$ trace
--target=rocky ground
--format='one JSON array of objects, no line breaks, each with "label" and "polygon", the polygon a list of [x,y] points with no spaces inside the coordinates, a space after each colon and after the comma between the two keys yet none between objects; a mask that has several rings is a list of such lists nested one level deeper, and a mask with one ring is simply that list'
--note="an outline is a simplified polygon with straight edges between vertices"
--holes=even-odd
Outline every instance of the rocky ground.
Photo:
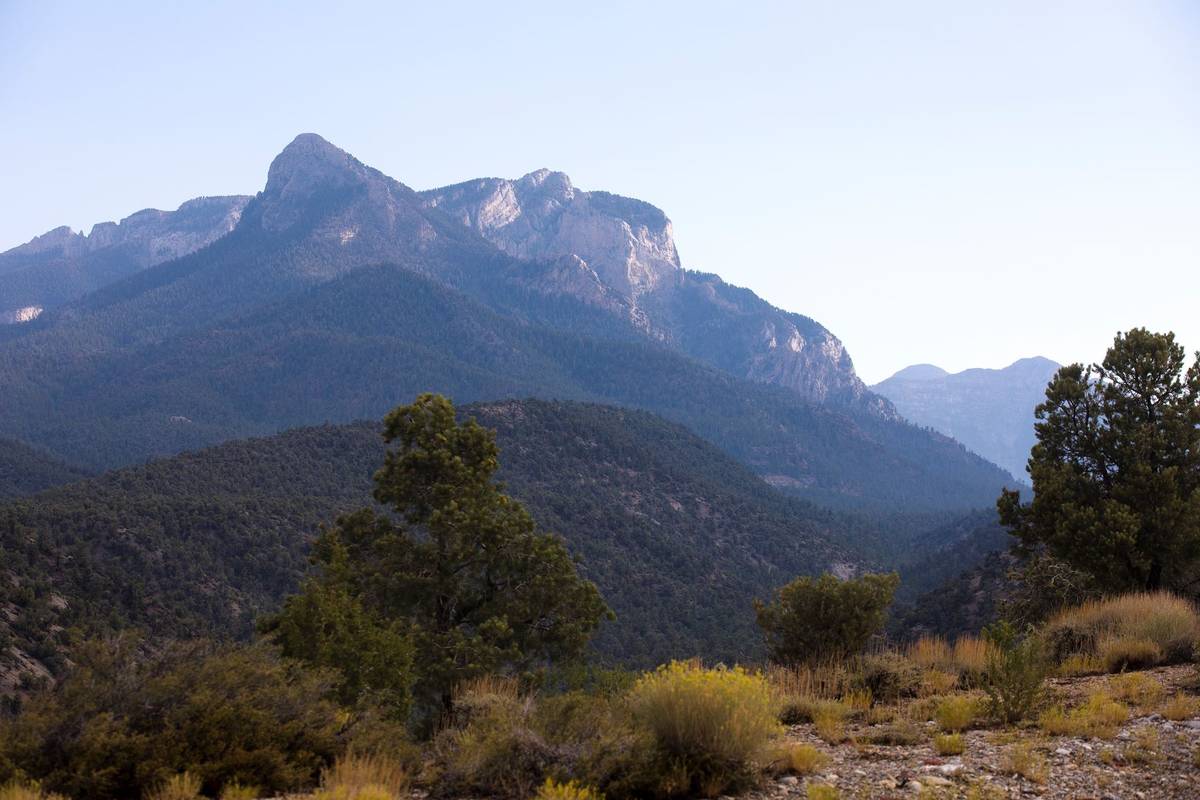
[{"label": "rocky ground", "polygon": [[[851,741],[833,747],[816,736],[811,725],[792,726],[788,733],[789,740],[813,745],[829,756],[829,763],[812,776],[776,778],[766,787],[745,797],[749,800],[780,800],[806,797],[810,784],[835,786],[838,798],[968,798],[972,800],[1031,797],[1107,800],[1175,798],[1200,798],[1200,769],[1196,761],[1200,740],[1200,717],[1173,722],[1145,709],[1134,711],[1112,740],[1044,735],[1037,727],[969,731],[964,734],[965,748],[961,756],[938,757],[933,748],[934,723],[926,723],[921,742],[910,745],[868,744],[873,727],[864,723],[848,727]],[[1168,694],[1192,690],[1196,675],[1192,667],[1171,667],[1147,672],[1162,683]],[[1054,681],[1053,693],[1059,701],[1078,699],[1103,686],[1106,677]],[[1014,766],[1023,767],[1027,775],[1016,774]]]}]

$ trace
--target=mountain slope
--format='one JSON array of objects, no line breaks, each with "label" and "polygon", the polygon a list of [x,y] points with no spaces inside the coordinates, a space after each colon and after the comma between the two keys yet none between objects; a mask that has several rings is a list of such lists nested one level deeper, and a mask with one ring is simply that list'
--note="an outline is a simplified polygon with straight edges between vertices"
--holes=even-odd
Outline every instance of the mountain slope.
[{"label": "mountain slope", "polygon": [[1043,401],[1046,385],[1061,365],[1048,359],[1036,357],[1019,360],[1002,369],[969,369],[952,375],[932,365],[916,365],[905,369],[870,388],[892,402],[901,415],[919,425],[928,426],[960,441],[972,450],[1024,479],[1026,461],[1035,439],[1033,427],[1035,407]]},{"label": "mountain slope", "polygon": [[[246,440],[111,473],[0,507],[0,543],[7,580],[0,581],[0,635],[7,629],[22,651],[57,670],[70,628],[96,632],[137,625],[161,635],[250,634],[255,616],[273,608],[304,572],[306,547],[321,522],[369,502],[372,474],[382,462],[384,446],[374,422],[293,430],[270,438]],[[853,522],[776,492],[731,458],[683,428],[643,412],[593,405],[526,400],[478,405],[461,411],[498,431],[503,479],[510,493],[527,504],[539,524],[563,535],[586,575],[596,581],[620,619],[603,627],[595,646],[606,656],[644,665],[672,657],[748,658],[761,652],[751,601],[798,574],[853,563],[837,540],[854,539]]]},{"label": "mountain slope", "polygon": [[37,449],[10,439],[0,439],[0,501],[34,493],[52,487],[80,480],[87,476],[86,471],[63,462]]},{"label": "mountain slope", "polygon": [[717,276],[683,270],[669,220],[661,210],[645,202],[604,192],[577,190],[565,174],[542,169],[515,180],[487,178],[420,193],[426,204],[449,214],[512,256],[531,261],[565,261],[595,280],[543,284],[543,291],[561,292],[611,310],[661,340],[702,361],[742,378],[786,387],[816,402],[868,407],[888,415],[888,405],[866,392],[841,341],[812,319],[776,309],[749,291],[728,285]]},{"label": "mountain slope", "polygon": [[780,487],[832,505],[914,510],[971,507],[990,503],[1009,476],[951,441],[863,408],[815,405],[793,389],[753,381],[689,357],[638,328],[634,321],[553,287],[595,273],[576,256],[553,262],[519,262],[404,186],[313,135],[302,135],[272,162],[265,190],[244,206],[237,228],[204,249],[136,273],[19,327],[0,346],[0,433],[34,442],[78,463],[105,468],[297,425],[375,416],[425,390],[442,391],[460,402],[529,395],[606,402],[644,408],[691,427]]},{"label": "mountain slope", "polygon": [[89,236],[60,227],[0,255],[0,321],[16,322],[19,311],[25,310],[25,317],[31,318],[150,266],[177,258],[200,249],[231,231],[236,225],[249,198],[242,196],[198,198],[188,201],[171,213],[147,208],[117,222],[96,223]]}]

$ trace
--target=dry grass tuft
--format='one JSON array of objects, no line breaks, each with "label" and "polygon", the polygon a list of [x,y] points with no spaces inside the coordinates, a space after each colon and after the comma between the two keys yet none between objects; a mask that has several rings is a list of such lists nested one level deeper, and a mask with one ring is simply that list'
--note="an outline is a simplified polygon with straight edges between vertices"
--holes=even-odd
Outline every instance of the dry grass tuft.
[{"label": "dry grass tuft", "polygon": [[806,788],[806,794],[807,800],[839,800],[839,793],[836,787],[826,784],[809,784]]},{"label": "dry grass tuft", "polygon": [[409,784],[409,778],[405,770],[391,759],[378,755],[363,755],[349,754],[339,759],[322,773],[321,788],[314,794],[315,800],[394,800],[404,796]]},{"label": "dry grass tuft", "polygon": [[965,730],[974,722],[980,712],[980,704],[976,698],[966,695],[947,697],[938,705],[933,717],[943,731],[955,733]]},{"label": "dry grass tuft", "polygon": [[574,781],[567,783],[559,783],[548,778],[535,795],[534,800],[603,800],[604,796],[589,786],[582,786]]},{"label": "dry grass tuft", "polygon": [[1127,721],[1129,713],[1126,706],[1104,693],[1097,693],[1090,696],[1086,702],[1067,713],[1061,706],[1049,709],[1040,716],[1038,723],[1041,730],[1049,735],[1104,739],[1111,739],[1115,737],[1120,725]]},{"label": "dry grass tuft", "polygon": [[965,744],[964,737],[959,733],[951,734],[939,734],[934,736],[933,742],[935,751],[940,755],[944,756],[953,755],[961,755],[965,749]]},{"label": "dry grass tuft", "polygon": [[184,772],[169,778],[158,787],[147,794],[147,800],[197,800],[200,796],[201,782],[198,777],[188,772]]},{"label": "dry grass tuft", "polygon": [[845,720],[847,715],[845,707],[838,704],[830,704],[817,709],[813,716],[814,731],[818,737],[830,744],[839,744],[845,741],[846,737]]},{"label": "dry grass tuft", "polygon": [[224,785],[220,793],[219,800],[255,800],[261,796],[261,792],[258,786],[250,785],[244,785],[234,781]]},{"label": "dry grass tuft", "polygon": [[1107,672],[1107,664],[1099,657],[1094,655],[1080,653],[1067,657],[1058,667],[1056,672],[1059,676],[1068,678],[1102,674]]},{"label": "dry grass tuft", "polygon": [[1045,758],[1040,754],[1028,743],[1023,743],[1008,748],[1003,754],[1000,766],[1001,771],[1021,776],[1035,783],[1041,784],[1045,782],[1048,776],[1048,769]]},{"label": "dry grass tuft", "polygon": [[1108,683],[1112,695],[1117,699],[1124,701],[1140,708],[1149,710],[1158,704],[1165,695],[1165,688],[1160,681],[1151,676],[1144,673],[1128,673],[1112,677]]},{"label": "dry grass tuft", "polygon": [[825,766],[829,761],[829,757],[811,745],[799,743],[786,743],[776,749],[771,765],[774,771],[782,773],[789,773],[802,776],[814,774]]},{"label": "dry grass tuft", "polygon": [[1180,693],[1172,697],[1164,703],[1161,712],[1166,719],[1173,721],[1181,721],[1200,716],[1200,698]]},{"label": "dry grass tuft", "polygon": [[64,796],[54,793],[45,793],[37,783],[26,783],[15,780],[0,786],[0,800],[66,800]]}]

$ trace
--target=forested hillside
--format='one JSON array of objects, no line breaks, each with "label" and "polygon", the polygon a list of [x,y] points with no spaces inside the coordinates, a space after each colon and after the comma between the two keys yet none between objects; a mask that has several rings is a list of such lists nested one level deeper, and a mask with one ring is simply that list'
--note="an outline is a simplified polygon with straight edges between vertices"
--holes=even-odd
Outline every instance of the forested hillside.
[{"label": "forested hillside", "polygon": [[85,470],[65,463],[37,449],[17,441],[0,438],[0,500],[10,499],[81,479],[88,474]]},{"label": "forested hillside", "polygon": [[[382,462],[384,447],[375,423],[297,429],[269,438],[245,440],[118,471],[0,507],[0,547],[8,555],[0,588],[11,622],[2,625],[22,649],[54,670],[62,666],[62,648],[81,635],[135,627],[178,639],[204,634],[247,636],[257,617],[294,589],[305,569],[307,546],[321,523],[369,502],[372,473]],[[619,616],[603,627],[594,645],[603,656],[642,665],[695,654],[732,660],[760,655],[751,601],[797,575],[857,561],[844,542],[858,538],[853,522],[777,492],[719,450],[684,429],[647,413],[594,405],[512,400],[463,410],[499,432],[503,481],[543,527],[562,535]]]}]

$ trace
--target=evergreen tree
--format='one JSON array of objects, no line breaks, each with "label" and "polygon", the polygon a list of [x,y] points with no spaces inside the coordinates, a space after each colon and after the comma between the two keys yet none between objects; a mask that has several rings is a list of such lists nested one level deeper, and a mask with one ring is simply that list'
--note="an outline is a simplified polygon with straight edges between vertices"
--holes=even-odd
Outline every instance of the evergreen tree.
[{"label": "evergreen tree", "polygon": [[[594,584],[578,576],[575,563],[559,538],[538,532],[530,515],[494,481],[499,455],[494,433],[471,421],[457,423],[453,406],[445,397],[424,393],[413,404],[396,408],[385,417],[385,441],[396,445],[375,477],[375,499],[395,510],[392,516],[367,508],[342,517],[319,537],[314,558],[323,569],[321,577],[306,588],[308,594],[334,590],[325,599],[353,600],[364,616],[382,626],[402,625],[413,646],[417,699],[449,709],[452,687],[465,679],[489,672],[522,670],[580,653],[602,618],[611,615]],[[286,624],[313,603],[289,603],[280,624]]]},{"label": "evergreen tree", "polygon": [[787,665],[819,662],[853,655],[862,651],[872,636],[880,631],[900,580],[897,574],[866,574],[854,579],[842,580],[827,572],[818,578],[803,575],[778,590],[775,600],[767,605],[756,601],[755,607],[772,661]]},{"label": "evergreen tree", "polygon": [[1102,364],[1085,368],[1079,364],[1063,367],[1047,387],[1046,401],[1037,407],[1037,441],[1028,460],[1035,499],[1023,506],[1017,492],[1005,490],[998,501],[1000,516],[1026,551],[1047,550],[1051,555],[1094,576],[1101,589],[1116,591],[1180,587],[1192,578],[1190,571],[1200,557],[1200,354],[1187,370],[1185,352],[1171,333],[1158,334],[1139,328],[1117,336]]}]

